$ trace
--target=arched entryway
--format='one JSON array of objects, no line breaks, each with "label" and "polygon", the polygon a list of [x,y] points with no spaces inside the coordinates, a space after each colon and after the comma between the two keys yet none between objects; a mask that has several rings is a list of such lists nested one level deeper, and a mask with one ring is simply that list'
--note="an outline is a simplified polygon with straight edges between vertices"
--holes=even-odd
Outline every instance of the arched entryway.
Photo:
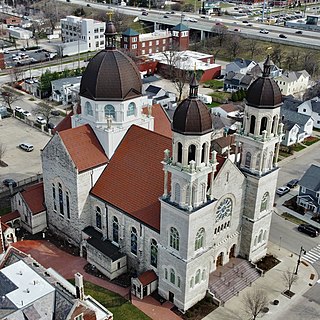
[{"label": "arched entryway", "polygon": [[222,266],[223,264],[223,252],[221,252],[218,256],[216,260],[216,267]]},{"label": "arched entryway", "polygon": [[229,254],[229,258],[234,258],[235,256],[236,243],[235,245],[234,243],[230,249]]}]

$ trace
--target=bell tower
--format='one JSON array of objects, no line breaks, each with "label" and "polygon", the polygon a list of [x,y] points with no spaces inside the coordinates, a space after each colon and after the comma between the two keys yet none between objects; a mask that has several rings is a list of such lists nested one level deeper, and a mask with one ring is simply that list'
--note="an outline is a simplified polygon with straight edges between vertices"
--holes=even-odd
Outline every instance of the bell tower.
[{"label": "bell tower", "polygon": [[272,66],[272,62],[268,56],[265,62],[262,76],[253,82],[248,91],[243,126],[236,137],[237,149],[242,151],[238,167],[242,171],[246,178],[246,190],[245,201],[246,205],[243,212],[242,235],[240,253],[247,259],[255,261],[263,257],[266,253],[274,199],[278,173],[278,168],[277,164],[283,126],[280,122],[280,107],[282,103],[282,97],[281,92],[278,86],[270,76],[270,71]]}]

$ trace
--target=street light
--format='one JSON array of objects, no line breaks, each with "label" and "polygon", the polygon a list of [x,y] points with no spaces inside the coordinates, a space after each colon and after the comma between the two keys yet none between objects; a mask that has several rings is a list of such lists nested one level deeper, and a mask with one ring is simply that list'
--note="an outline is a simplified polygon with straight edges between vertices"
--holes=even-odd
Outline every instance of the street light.
[{"label": "street light", "polygon": [[301,258],[302,254],[306,254],[306,250],[301,246],[297,262],[296,270],[295,270],[294,274],[297,275],[299,266],[301,261]]}]

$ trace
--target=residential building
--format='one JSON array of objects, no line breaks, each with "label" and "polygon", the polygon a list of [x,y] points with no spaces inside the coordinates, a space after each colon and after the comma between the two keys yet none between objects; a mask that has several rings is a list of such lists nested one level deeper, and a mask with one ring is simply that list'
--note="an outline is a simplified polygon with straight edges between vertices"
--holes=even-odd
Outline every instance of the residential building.
[{"label": "residential building", "polygon": [[52,269],[41,266],[36,260],[12,247],[6,253],[0,261],[0,272],[1,290],[0,313],[1,319],[13,320],[20,319],[46,319],[51,320],[55,319],[68,320],[88,319],[105,320],[112,320],[114,315],[91,296],[84,295],[83,276],[79,273],[75,273],[75,285],[73,285]]},{"label": "residential building", "polygon": [[311,211],[313,213],[319,213],[320,211],[320,167],[316,165],[312,164],[307,170],[300,180],[299,183],[299,193],[297,197],[297,205],[304,207],[307,211]]},{"label": "residential building", "polygon": [[7,30],[10,36],[17,39],[25,40],[29,40],[33,35],[33,33],[31,31],[17,27],[11,27],[7,29]]},{"label": "residential building", "polygon": [[21,24],[21,18],[16,16],[8,16],[3,19],[3,23],[7,25],[8,27],[11,26],[20,26]]},{"label": "residential building", "polygon": [[171,29],[171,31],[167,30],[156,30],[152,33],[140,34],[133,29],[129,28],[122,33],[121,40],[121,47],[127,51],[131,54],[135,56],[147,55],[160,52],[164,52],[170,49],[177,51],[188,50],[189,46],[189,28],[181,23]]},{"label": "residential building", "polygon": [[309,83],[310,76],[307,71],[303,70],[301,71],[288,71],[284,72],[279,76],[274,78],[274,79],[280,88],[281,91],[283,95],[294,95],[299,93],[302,95],[308,87]]},{"label": "residential building", "polygon": [[[211,151],[211,142],[213,131],[211,115],[207,107],[198,97],[198,84],[195,71],[192,75],[188,95],[175,109],[170,132],[170,120],[164,116],[161,106],[149,106],[147,97],[142,93],[142,83],[139,72],[132,60],[115,48],[115,35],[113,23],[108,21],[106,36],[106,47],[91,59],[81,79],[79,108],[75,106],[72,116],[64,121],[71,123],[71,128],[57,132],[41,152],[44,193],[48,227],[52,232],[78,246],[82,256],[108,277],[115,277],[130,269],[138,274],[133,281],[132,291],[140,297],[149,294],[157,287],[160,295],[185,311],[205,297],[209,291],[216,301],[225,302],[218,293],[218,289],[211,280],[210,274],[237,256],[244,258],[244,262],[258,275],[258,271],[251,267],[250,262],[256,262],[266,254],[278,171],[277,163],[282,131],[280,120],[280,109],[282,98],[279,88],[270,76],[271,60],[266,60],[263,73],[248,89],[245,111],[246,118],[235,139],[236,143],[234,160]],[[143,107],[147,114],[140,112]]]},{"label": "residential building", "polygon": [[225,75],[224,80],[224,91],[230,92],[234,92],[240,90],[247,90],[251,83],[253,82],[254,78],[252,75],[244,74],[240,73],[236,73],[232,71],[230,71]]},{"label": "residential building", "polygon": [[310,100],[304,101],[303,102],[301,101],[299,105],[297,107],[298,112],[301,114],[307,115],[312,117],[314,119],[314,123],[313,124],[314,128],[320,129],[320,101],[319,97],[317,97]]},{"label": "residential building", "polygon": [[73,77],[60,79],[52,81],[51,80],[52,93],[52,97],[51,95],[52,100],[63,104],[64,105],[68,104],[72,102],[72,98],[75,93],[75,92],[79,92],[80,88],[81,76],[77,76],[79,77]]},{"label": "residential building", "polygon": [[103,22],[91,19],[85,19],[80,17],[72,16],[68,16],[60,20],[61,30],[61,36],[63,44],[74,43],[74,46],[79,46],[81,41],[81,45],[85,44],[86,46],[85,51],[94,51],[102,49],[105,47],[105,41],[104,37],[105,27],[105,23]]},{"label": "residential building", "polygon": [[251,71],[254,67],[258,65],[255,61],[251,60],[248,60],[240,58],[236,58],[234,61],[226,65],[226,74],[228,74],[230,72],[239,73],[245,75]]},{"label": "residential building", "polygon": [[160,104],[161,106],[165,108],[169,108],[176,104],[176,94],[172,92],[169,92],[161,88],[154,85],[148,85],[144,91],[144,94],[148,95],[148,98],[152,100],[152,104]]}]

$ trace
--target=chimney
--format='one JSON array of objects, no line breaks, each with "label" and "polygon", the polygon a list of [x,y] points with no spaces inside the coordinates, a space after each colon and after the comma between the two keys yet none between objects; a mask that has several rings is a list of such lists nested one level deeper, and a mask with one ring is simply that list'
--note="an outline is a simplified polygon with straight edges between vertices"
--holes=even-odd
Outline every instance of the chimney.
[{"label": "chimney", "polygon": [[83,276],[78,271],[75,275],[75,279],[76,293],[76,297],[81,300],[85,299],[84,298],[84,293],[83,280]]}]

